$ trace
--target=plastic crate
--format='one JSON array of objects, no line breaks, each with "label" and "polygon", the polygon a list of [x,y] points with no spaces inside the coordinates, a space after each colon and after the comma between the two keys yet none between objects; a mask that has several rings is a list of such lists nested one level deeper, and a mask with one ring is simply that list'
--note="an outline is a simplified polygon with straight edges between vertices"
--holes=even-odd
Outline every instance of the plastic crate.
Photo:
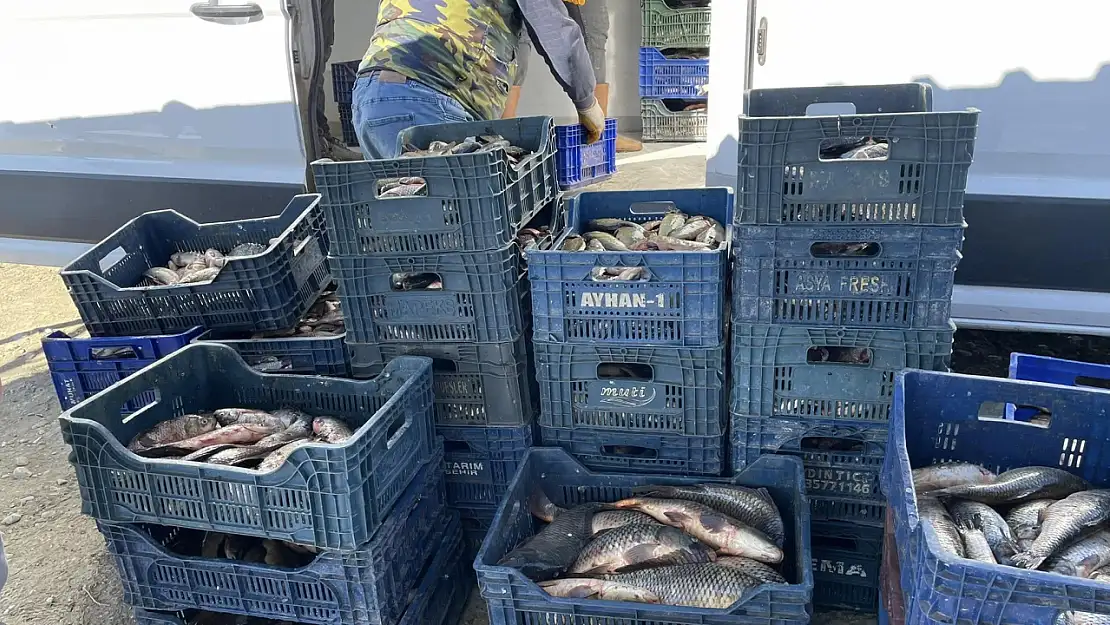
[{"label": "plastic crate", "polygon": [[1105,390],[1110,390],[1110,365],[1090,363],[1013,352],[1010,357],[1009,377],[1013,379]]},{"label": "plastic crate", "polygon": [[[195,344],[183,348],[60,415],[60,425],[80,487],[83,512],[99,520],[117,523],[148,523],[270,538],[330,549],[354,549],[369,539],[437,445],[433,435],[431,361],[418,358],[396,358],[377,379],[369,381],[259,373],[250,369],[229,346]],[[356,428],[353,437],[341,444],[310,443],[293,451],[279,469],[263,474],[247,469],[165,459],[142,458],[124,447],[134,436],[171,417],[231,406],[245,406],[269,409],[291,406],[311,414],[337,416]],[[118,410],[132,397],[152,389],[161,398],[121,422]]]},{"label": "plastic crate", "polygon": [[532,449],[514,478],[474,564],[482,596],[486,601],[491,625],[523,623],[622,623],[632,625],[698,624],[703,625],[801,625],[809,622],[813,576],[810,549],[810,526],[803,488],[802,465],[794,458],[766,456],[736,478],[715,481],[767,488],[782,514],[787,528],[782,573],[791,584],[762,585],[727,609],[705,609],[624,602],[553,598],[515,569],[496,565],[506,553],[536,532],[539,525],[529,513],[528,500],[538,487],[556,504],[567,507],[592,501],[613,501],[630,496],[634,487],[656,484],[674,485],[704,483],[706,478],[679,477],[670,472],[653,475],[630,475],[592,472],[559,449]]},{"label": "plastic crate", "polygon": [[343,142],[348,146],[359,147],[358,135],[353,123],[353,111],[351,105],[345,104],[337,104],[339,115]]},{"label": "plastic crate", "polygon": [[672,98],[699,99],[706,99],[709,71],[709,59],[670,59],[659,48],[649,47],[640,47],[639,68],[639,93],[641,98],[654,99]]},{"label": "plastic crate", "polygon": [[456,508],[473,505],[482,506],[494,506],[499,503],[510,480],[518,468],[526,452],[533,445],[533,423],[515,427],[437,426],[437,434],[444,439],[444,471],[446,476],[448,504]]},{"label": "plastic crate", "polygon": [[579,427],[571,429],[540,426],[541,445],[548,447],[561,447],[586,466],[599,471],[619,471],[633,473],[671,473],[677,475],[721,476],[727,465],[724,436],[691,436],[678,434],[640,433]]},{"label": "plastic crate", "polygon": [[848,522],[832,523],[814,523],[811,529],[814,581],[814,605],[826,608],[847,609],[873,613],[878,611],[879,583],[883,535],[883,528],[860,526]]},{"label": "plastic crate", "polygon": [[889,625],[905,625],[905,604],[902,591],[898,549],[896,544],[893,517],[893,513],[887,513],[884,529],[882,562],[880,569],[880,604],[878,618],[880,624]]},{"label": "plastic crate", "polygon": [[333,94],[335,102],[339,105],[347,105],[349,108],[352,103],[352,93],[357,77],[358,69],[361,63],[361,59],[344,62],[336,62],[331,64]]},{"label": "plastic crate", "polygon": [[488,506],[468,506],[460,508],[454,508],[460,515],[467,552],[468,562],[472,563],[477,554],[497,512],[498,505]]},{"label": "plastic crate", "polygon": [[708,134],[708,110],[671,111],[662,100],[651,100],[641,99],[642,140],[648,142],[705,142]]},{"label": "plastic crate", "polygon": [[[330,257],[329,262],[339,287],[348,342],[363,344],[380,344],[412,342],[474,342],[485,343],[509,341],[521,334],[525,328],[528,288],[518,247],[514,244],[496,251],[407,256]],[[404,274],[423,274],[438,281],[442,289],[404,290],[393,285]]]},{"label": "plastic crate", "polygon": [[349,373],[344,336],[322,337],[249,338],[237,333],[226,333],[218,331],[207,331],[197,341],[201,343],[216,343],[226,345],[235,350],[247,364],[252,366],[270,357],[275,357],[284,362],[289,363],[289,369],[281,371],[282,374],[311,374],[346,377]]},{"label": "plastic crate", "polygon": [[616,155],[617,119],[607,117],[602,137],[596,144],[585,145],[585,130],[580,124],[556,126],[557,156],[557,172],[559,188],[565,191],[579,188],[611,178],[617,172]]},{"label": "plastic crate", "polygon": [[429,357],[433,359],[433,388],[435,400],[435,419],[437,426],[518,426],[531,423],[538,409],[538,394],[533,373],[533,360],[525,334],[521,334],[515,341],[483,344],[442,342],[394,344],[348,344],[354,378],[366,378],[378,375],[386,362],[405,355]]},{"label": "plastic crate", "polygon": [[[737,223],[762,225],[778,223],[962,225],[965,190],[976,138],[978,111],[971,109],[961,112],[921,112],[931,110],[931,86],[916,83],[907,85],[752,90],[745,96],[747,116],[740,116]],[[821,159],[820,152],[824,141],[854,137],[870,137],[889,141],[889,158],[869,160]],[[854,103],[857,115],[805,116],[806,106],[815,103],[848,103]]]},{"label": "plastic crate", "polygon": [[[1068,470],[1103,488],[1110,484],[1110,465],[1102,460],[1110,446],[1105,420],[1110,416],[1110,392],[1034,382],[908,370],[898,375],[887,455],[882,474],[882,487],[889,497],[899,554],[902,585],[907,601],[907,622],[950,624],[970,618],[987,625],[1030,625],[1051,623],[1060,611],[1069,610],[1110,614],[1110,588],[1098,581],[971,561],[941,552],[934,530],[920,525],[910,468],[957,460],[978,463],[996,472],[1023,466],[1050,466]],[[993,415],[996,403],[1035,407],[1051,415],[1050,422],[1029,423]]]},{"label": "plastic crate", "polygon": [[[172,210],[151,211],[133,219],[59,272],[91,336],[99,337],[179,333],[197,326],[213,329],[244,331],[280,330],[292,326],[331,282],[326,261],[328,246],[318,194],[296,195],[278,217],[200,224]],[[280,239],[259,256],[231,258],[211,283],[170,286],[137,286],[148,267],[164,266],[174,252],[215,248],[226,251],[243,242],[265,243],[274,238]]]},{"label": "plastic crate", "polygon": [[744,468],[764,454],[771,453],[795,456],[802,460],[805,467],[807,493],[812,497],[884,503],[885,499],[879,487],[879,476],[886,450],[888,427],[865,422],[855,424],[844,421],[817,419],[787,419],[733,414],[731,418],[731,435],[732,469],[736,471]]},{"label": "plastic crate", "polygon": [[[568,229],[549,250],[529,252],[528,274],[532,295],[534,340],[540,341],[585,344],[667,345],[689,347],[717,347],[725,340],[726,294],[728,263],[728,245],[712,251],[569,252],[558,249],[567,234],[585,231],[589,220],[607,217],[646,222],[657,218],[673,207],[692,214],[708,216],[725,224],[731,219],[732,193],[726,188],[647,191],[585,192],[567,201]],[[598,282],[590,276],[596,266],[645,267],[647,280]]]},{"label": "plastic crate", "polygon": [[777,226],[737,226],[734,231],[735,264],[732,276],[733,318],[736,323],[746,323],[927,329],[948,326],[955,275],[965,232],[962,226],[925,228],[914,226],[829,227],[794,224]]},{"label": "plastic crate", "polygon": [[675,47],[706,48],[710,46],[711,7],[682,9],[673,8],[664,0],[640,0],[642,11],[642,45],[658,47]]},{"label": "plastic crate", "polygon": [[354,552],[322,551],[306,566],[293,568],[217,558],[207,558],[200,555],[205,533],[198,530],[185,530],[155,525],[123,525],[99,524],[110,554],[114,557],[123,587],[123,601],[132,606],[157,611],[208,610],[310,624],[390,625],[398,621],[408,604],[410,591],[418,582],[424,564],[441,546],[446,530],[460,531],[456,520],[449,525],[444,499],[444,485],[438,462],[433,461],[422,468],[376,535]]},{"label": "plastic crate", "polygon": [[[425,146],[432,140],[458,141],[474,135],[497,134],[534,153],[518,168],[513,168],[502,150],[457,155],[350,162],[315,161],[312,166],[316,187],[323,197],[333,255],[400,254],[495,250],[514,242],[516,231],[557,195],[555,130],[551,117],[531,117],[514,119],[421,126],[406,129],[398,138],[399,142]],[[378,199],[379,180],[418,176],[425,179],[427,195]]]},{"label": "plastic crate", "polygon": [[908,330],[813,328],[773,325],[737,324],[732,327],[732,412],[737,414],[797,418],[815,418],[886,423],[890,416],[895,374],[905,368],[946,371],[950,362],[955,326],[950,322],[945,330]]},{"label": "plastic crate", "polygon": [[[41,340],[43,352],[59,402],[63,410],[67,410],[159,359],[185,346],[203,332],[203,328],[196,327],[180,333],[140,337],[72,338],[63,331],[53,331]],[[121,414],[127,415],[154,401],[156,397],[152,391],[135,396],[121,407]]]}]

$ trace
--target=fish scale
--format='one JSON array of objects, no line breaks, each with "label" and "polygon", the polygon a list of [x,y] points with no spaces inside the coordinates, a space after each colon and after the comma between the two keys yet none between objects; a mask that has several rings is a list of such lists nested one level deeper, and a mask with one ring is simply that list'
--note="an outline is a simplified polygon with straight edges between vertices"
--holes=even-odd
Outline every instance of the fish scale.
[{"label": "fish scale", "polygon": [[1110,531],[1100,530],[1069,545],[1051,557],[1047,563],[1047,570],[1066,575],[1089,578],[1099,569],[1110,564]]},{"label": "fish scale", "polygon": [[1004,519],[992,507],[977,502],[969,501],[953,501],[948,504],[949,511],[957,525],[977,525],[987,542],[994,557],[998,562],[1007,563],[1016,551],[1016,547],[1011,529]]},{"label": "fish scale", "polygon": [[561,574],[572,565],[580,552],[592,535],[592,516],[605,504],[584,504],[571,509],[559,512],[552,521],[532,537],[506,555],[498,564],[518,569],[528,578],[538,582],[549,580]]},{"label": "fish scale", "polygon": [[1031,499],[1065,497],[1073,493],[1089,488],[1089,484],[1085,480],[1066,471],[1052,467],[1038,467],[1034,466],[1015,469],[999,474],[994,481],[984,484],[972,484],[949,487],[932,492],[932,495],[973,500],[988,504],[1014,503]]},{"label": "fish scale", "polygon": [[609,530],[596,537],[583,548],[573,566],[569,569],[571,573],[597,572],[598,568],[605,572],[611,572],[624,567],[665,558],[674,563],[708,562],[714,558],[711,550],[680,530],[659,524],[632,524]]},{"label": "fish scale", "polygon": [[930,497],[919,497],[917,501],[918,515],[921,520],[928,522],[937,535],[941,548],[950,553],[963,557],[964,553],[963,542],[954,522],[944,505],[937,499]]},{"label": "fish scale", "polygon": [[785,530],[781,515],[769,495],[739,486],[700,485],[687,487],[661,486],[650,486],[636,489],[637,494],[656,497],[680,499],[698,502],[754,528],[764,533],[780,547],[784,544]]},{"label": "fish scale", "polygon": [[760,580],[737,568],[713,563],[701,563],[670,566],[605,576],[607,580],[643,588],[660,597],[662,603],[677,606],[723,609],[733,605],[747,590],[763,584]]},{"label": "fish scale", "polygon": [[1043,512],[1043,521],[1040,532],[1027,551],[1014,556],[1014,563],[1024,568],[1035,569],[1046,559],[1071,540],[1080,535],[1084,528],[1095,526],[1110,520],[1110,490],[1090,490],[1071,494],[1066,498],[1047,507]]}]

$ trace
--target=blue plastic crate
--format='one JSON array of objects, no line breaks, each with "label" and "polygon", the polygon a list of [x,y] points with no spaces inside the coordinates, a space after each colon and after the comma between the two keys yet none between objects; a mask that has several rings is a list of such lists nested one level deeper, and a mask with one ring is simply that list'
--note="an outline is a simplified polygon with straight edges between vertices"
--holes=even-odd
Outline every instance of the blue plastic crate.
[{"label": "blue plastic crate", "polygon": [[667,57],[661,49],[652,47],[641,47],[639,57],[639,92],[641,98],[652,99],[677,98],[692,99],[705,99],[708,94],[707,90],[709,75],[709,58],[695,59],[674,59]]},{"label": "blue plastic crate", "polygon": [[[91,336],[140,336],[181,332],[197,326],[232,331],[258,331],[281,330],[292,326],[331,282],[326,261],[328,246],[319,194],[295,195],[278,217],[200,224],[172,210],[152,211],[135,218],[62,269],[60,274]],[[211,283],[166,286],[139,286],[148,267],[164,266],[174,252],[215,248],[226,251],[245,241],[267,245],[266,251],[255,256],[231,258]]]},{"label": "blue plastic crate", "polygon": [[772,453],[801,458],[805,467],[807,493],[814,502],[816,497],[828,500],[840,499],[856,502],[869,502],[881,507],[886,503],[879,487],[879,476],[886,451],[888,427],[868,422],[855,423],[833,420],[762,417],[732,414],[730,426],[732,471],[741,470],[762,455]]},{"label": "blue plastic crate", "polygon": [[446,530],[459,531],[457,522],[447,515],[444,498],[444,485],[439,455],[423,466],[373,538],[352,552],[323,551],[306,566],[294,568],[201,556],[205,532],[156,525],[98,524],[120,574],[124,601],[131,606],[158,611],[207,610],[313,624],[388,625],[396,623],[406,609],[412,588],[418,583],[424,565],[441,546]]},{"label": "blue plastic crate", "polygon": [[918,226],[812,226],[794,224],[775,226],[736,226],[732,239],[736,251],[732,282],[732,311],[734,323],[789,324],[811,326],[925,329],[945,327],[949,322],[955,274],[964,237],[964,226],[922,228]]},{"label": "blue plastic crate", "polygon": [[539,426],[541,445],[547,447],[561,447],[587,467],[600,471],[617,471],[633,473],[670,473],[676,475],[720,476],[726,471],[727,462],[724,436],[693,436],[677,434],[643,433],[582,427],[572,428],[558,428]]},{"label": "blue plastic crate", "polygon": [[499,504],[487,506],[469,506],[453,509],[457,510],[460,516],[467,551],[468,563],[472,563],[477,554],[494,519]]},{"label": "blue plastic crate", "polygon": [[616,155],[617,119],[607,117],[602,138],[593,145],[585,145],[585,130],[580,124],[556,126],[558,184],[562,191],[576,189],[611,178],[617,172]]},{"label": "blue plastic crate", "polygon": [[252,366],[274,356],[289,367],[279,373],[286,374],[311,374],[346,377],[349,372],[344,336],[322,337],[249,338],[237,333],[225,333],[217,331],[207,331],[197,340],[201,343],[216,343],[229,346],[239,354],[247,364]]},{"label": "blue plastic crate", "polygon": [[1106,390],[1110,390],[1110,365],[1090,363],[1019,353],[1012,353],[1010,357],[1009,378],[1014,379]]},{"label": "blue plastic crate", "polygon": [[767,488],[781,513],[787,527],[783,573],[790,584],[760,586],[729,608],[713,610],[663,605],[581,599],[553,598],[515,569],[496,565],[510,550],[534,534],[539,526],[529,512],[528,500],[539,487],[560,507],[596,501],[614,501],[631,495],[634,487],[656,484],[691,484],[707,482],[706,478],[680,477],[671,472],[649,475],[594,473],[559,449],[532,449],[514,478],[474,564],[482,594],[486,601],[491,625],[508,625],[518,623],[620,623],[631,625],[697,624],[702,625],[802,625],[808,623],[811,615],[810,601],[814,582],[810,549],[810,521],[803,491],[802,465],[794,458],[767,456],[728,483]]},{"label": "blue plastic crate", "polygon": [[811,529],[814,582],[814,605],[825,608],[854,610],[873,613],[878,611],[879,585],[883,532],[881,527],[860,526],[849,522],[814,522]]},{"label": "blue plastic crate", "polygon": [[[691,347],[716,347],[725,340],[727,245],[713,251],[663,252],[569,252],[557,250],[566,235],[584,231],[589,220],[601,218],[618,218],[639,222],[651,221],[674,207],[692,215],[705,215],[726,224],[732,218],[732,193],[726,188],[648,191],[587,192],[567,201],[568,229],[550,250],[528,252],[528,275],[532,290],[533,332],[536,341],[589,344],[664,345]],[[590,276],[596,266],[644,267],[649,275],[646,280],[598,282]]]},{"label": "blue plastic crate", "polygon": [[[1073,610],[1110,614],[1110,587],[1097,581],[976,562],[947,554],[939,549],[935,532],[920,525],[910,469],[955,460],[977,463],[997,472],[1022,466],[1049,466],[1071,471],[1101,488],[1110,485],[1110,464],[1102,460],[1110,445],[1105,419],[1110,418],[1110,392],[1034,382],[908,370],[897,376],[887,455],[881,481],[893,512],[901,575],[907,603],[907,623],[955,623],[969,618],[986,625],[1039,625],[1052,622],[1060,611]],[[998,403],[1039,408],[1050,416],[1050,422],[1031,423],[992,416]]]},{"label": "blue plastic crate", "polygon": [[344,62],[336,62],[331,64],[333,94],[335,102],[339,105],[345,105],[349,108],[352,103],[352,95],[354,84],[357,78],[358,68],[361,63],[361,59]]},{"label": "blue plastic crate", "polygon": [[343,143],[349,146],[358,147],[359,144],[357,132],[353,125],[353,113],[351,105],[347,104],[337,104],[338,109]]},{"label": "blue plastic crate", "polygon": [[[502,150],[457,155],[350,162],[315,161],[312,166],[316,187],[321,194],[330,236],[331,253],[340,257],[373,254],[420,254],[446,252],[497,250],[513,242],[518,229],[557,196],[555,125],[549,116],[410,127],[398,136],[398,142],[426,147],[432,140],[459,141],[474,135],[497,134],[533,154],[517,167],[512,166]],[[420,176],[426,183],[426,195],[379,198],[380,180]]]},{"label": "blue plastic crate", "polygon": [[697,47],[708,48],[710,45],[711,7],[674,8],[667,0],[640,0],[642,11],[642,44],[646,46],[667,47]]},{"label": "blue plastic crate", "polygon": [[732,327],[732,392],[731,409],[735,414],[796,418],[815,418],[884,423],[889,420],[896,372],[906,368],[946,371],[950,363],[955,326],[949,323],[947,330],[913,330],[822,328],[744,324]]},{"label": "blue plastic crate", "polygon": [[352,375],[358,379],[377,376],[386,363],[399,356],[423,356],[432,358],[436,426],[518,426],[531,423],[538,409],[538,394],[533,373],[533,359],[525,332],[512,341],[497,343],[449,343],[445,342],[370,344],[347,343],[351,361]]},{"label": "blue plastic crate", "polygon": [[708,130],[708,113],[705,107],[686,111],[686,107],[692,104],[704,104],[706,101],[694,101],[682,99],[641,99],[642,140],[646,142],[703,142],[707,140]]},{"label": "blue plastic crate", "polygon": [[[329,263],[339,288],[348,342],[362,344],[377,344],[427,342],[471,342],[486,343],[510,341],[521,335],[526,326],[529,291],[518,246],[512,244],[501,249],[487,252],[464,252],[422,255],[379,255],[360,257],[329,257]],[[435,280],[440,288],[409,288],[402,280],[409,275],[422,280]]]},{"label": "blue plastic crate", "polygon": [[499,503],[509,482],[523,460],[524,455],[533,443],[533,423],[512,427],[436,426],[437,434],[444,439],[444,471],[446,476],[448,504],[456,508],[471,506],[495,506]]},{"label": "blue plastic crate", "polygon": [[[777,223],[962,225],[965,190],[977,132],[978,110],[931,113],[931,86],[915,83],[906,85],[750,90],[745,97],[746,116],[740,116],[739,158],[736,223],[762,225]],[[889,156],[884,159],[864,160],[822,159],[821,148],[837,140],[868,137],[889,142]],[[806,116],[806,108],[813,103],[853,103],[857,114]]]},{"label": "blue plastic crate", "polygon": [[[395,358],[378,379],[367,381],[259,373],[250,369],[230,347],[212,344],[195,344],[183,348],[60,415],[62,437],[71,448],[69,459],[75,466],[85,515],[113,523],[148,523],[270,538],[330,549],[355,549],[373,535],[411,480],[436,449],[433,431],[431,361],[420,358]],[[124,446],[136,435],[171,417],[232,406],[274,409],[288,405],[313,414],[340,417],[355,429],[353,437],[339,445],[312,443],[294,450],[282,466],[266,474],[247,469],[168,459],[142,458]],[[160,399],[121,421],[118,411],[130,398],[153,389]]]},{"label": "blue plastic crate", "polygon": [[[196,327],[181,333],[140,337],[74,338],[61,331],[54,331],[41,340],[43,352],[59,402],[63,410],[67,410],[159,359],[183,347],[203,332],[203,328]],[[153,391],[140,394],[122,406],[121,415],[129,414],[154,401],[156,397]]]}]

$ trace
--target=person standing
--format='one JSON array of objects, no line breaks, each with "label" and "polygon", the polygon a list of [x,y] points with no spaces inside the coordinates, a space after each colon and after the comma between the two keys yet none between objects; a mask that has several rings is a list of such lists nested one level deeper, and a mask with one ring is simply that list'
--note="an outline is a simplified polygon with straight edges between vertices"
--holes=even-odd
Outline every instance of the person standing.
[{"label": "person standing", "polygon": [[[606,59],[608,34],[610,23],[608,8],[605,0],[564,0],[567,6],[569,16],[576,22],[582,31],[585,45],[588,52],[597,82],[595,95],[603,111],[608,115],[609,86],[606,79],[607,74]],[[514,83],[509,95],[503,117],[508,118],[515,117],[523,85],[528,69],[528,65],[532,47],[530,40],[522,35],[517,52],[518,69]],[[642,150],[642,143],[630,137],[618,134],[616,144],[617,152],[634,152]]]},{"label": "person standing", "polygon": [[414,125],[500,119],[514,78],[516,48],[525,28],[555,77],[574,104],[591,143],[598,141],[604,129],[604,113],[594,93],[596,81],[580,28],[569,16],[561,0],[380,0],[376,29],[360,66],[353,93],[352,117],[362,150],[367,159],[395,158],[398,154],[397,135],[403,130]]},{"label": "person standing", "polygon": [[[316,134],[315,138],[316,157],[345,161],[360,160],[361,156],[357,151],[352,150],[331,134],[329,123],[325,113],[325,96],[324,87],[326,71],[313,72],[310,85],[315,103],[313,112],[316,122]],[[318,17],[323,37],[322,55],[325,63],[330,58],[335,39],[335,0],[317,0],[319,9]]]}]

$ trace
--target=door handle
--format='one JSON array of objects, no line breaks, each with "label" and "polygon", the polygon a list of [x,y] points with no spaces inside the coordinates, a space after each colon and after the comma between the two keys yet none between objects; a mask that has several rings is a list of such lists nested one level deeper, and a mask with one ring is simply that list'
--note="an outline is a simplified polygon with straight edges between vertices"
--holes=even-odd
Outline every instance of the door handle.
[{"label": "door handle", "polygon": [[252,3],[229,5],[218,4],[218,0],[210,0],[206,2],[198,2],[191,5],[190,10],[196,17],[210,22],[229,25],[239,25],[259,21],[264,17],[262,9],[258,4]]}]

